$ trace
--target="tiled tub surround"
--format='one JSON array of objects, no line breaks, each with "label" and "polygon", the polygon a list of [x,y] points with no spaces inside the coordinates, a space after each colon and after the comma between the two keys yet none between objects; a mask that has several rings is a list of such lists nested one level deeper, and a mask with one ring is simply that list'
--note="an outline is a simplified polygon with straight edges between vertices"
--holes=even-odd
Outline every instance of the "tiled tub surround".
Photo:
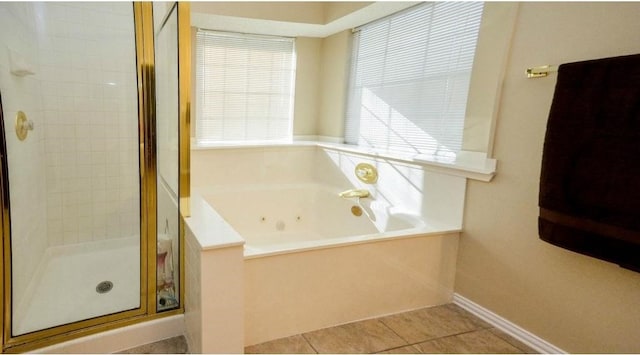
[{"label": "tiled tub surround", "polygon": [[[217,322],[220,316],[204,311],[207,288],[224,288],[227,295],[211,295],[217,299],[229,297],[229,289],[242,289],[244,304],[235,311],[244,323],[242,345],[250,345],[347,322],[450,302],[452,298],[456,256],[465,186],[464,177],[444,175],[419,165],[368,156],[312,144],[295,144],[287,146],[198,150],[192,152],[192,217],[187,219],[187,254],[199,254],[200,265],[192,265],[202,273],[187,284],[187,305],[191,287],[199,288],[192,299],[196,324],[205,327]],[[221,278],[203,264],[223,249],[236,250],[229,261],[243,264],[238,269],[244,284],[226,288],[209,284],[211,278]],[[357,201],[344,201],[337,193],[352,188],[363,188],[371,191],[371,198],[360,201],[365,213],[360,217],[351,216],[350,209]],[[367,185],[356,179],[354,166],[362,161],[376,166],[380,176],[377,184]],[[190,332],[189,315],[184,315],[187,322],[187,338],[193,351],[216,352],[212,348],[192,344],[199,331]],[[210,229],[203,227],[203,213],[209,217]],[[224,317],[233,317],[233,311],[226,307]],[[242,348],[236,346],[225,351],[241,352]],[[246,238],[247,243],[242,254],[239,247]],[[226,237],[218,232],[222,229],[230,233]],[[327,191],[334,201],[327,204]],[[310,235],[321,237],[301,240]],[[281,240],[288,235],[294,240]],[[200,329],[201,334],[211,334]]]}]

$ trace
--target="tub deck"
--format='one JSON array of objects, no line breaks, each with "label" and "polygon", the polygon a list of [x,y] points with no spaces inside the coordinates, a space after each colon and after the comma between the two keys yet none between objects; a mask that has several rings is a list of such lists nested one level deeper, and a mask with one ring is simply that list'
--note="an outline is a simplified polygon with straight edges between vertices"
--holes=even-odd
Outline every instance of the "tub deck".
[{"label": "tub deck", "polygon": [[[185,318],[190,348],[197,352],[241,352],[242,347],[349,322],[452,302],[456,261],[466,182],[463,177],[445,176],[416,165],[315,146],[300,147],[246,148],[196,152],[192,157],[192,217],[187,219],[187,273],[193,290],[186,293]],[[365,185],[359,182],[352,171],[363,160],[377,167],[380,177],[375,185]],[[340,192],[351,188],[369,189],[371,198],[356,201],[337,198]],[[209,335],[227,333],[242,326],[242,337],[214,337]],[[360,218],[350,213],[355,203],[364,210]]]}]

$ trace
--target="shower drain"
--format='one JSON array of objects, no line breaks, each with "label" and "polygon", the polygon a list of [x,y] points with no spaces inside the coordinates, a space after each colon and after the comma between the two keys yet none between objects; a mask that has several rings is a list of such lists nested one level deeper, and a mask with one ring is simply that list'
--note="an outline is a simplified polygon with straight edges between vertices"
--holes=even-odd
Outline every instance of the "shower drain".
[{"label": "shower drain", "polygon": [[96,287],[96,292],[101,294],[109,292],[113,287],[113,283],[110,281],[101,281]]}]

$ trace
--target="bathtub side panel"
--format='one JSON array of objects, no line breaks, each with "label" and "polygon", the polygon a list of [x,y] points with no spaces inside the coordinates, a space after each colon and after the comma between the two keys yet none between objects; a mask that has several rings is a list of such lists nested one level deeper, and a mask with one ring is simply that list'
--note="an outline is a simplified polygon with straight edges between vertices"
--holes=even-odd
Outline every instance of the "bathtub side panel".
[{"label": "bathtub side panel", "polygon": [[244,308],[243,297],[244,289],[242,280],[244,267],[243,252],[243,245],[219,249],[205,250],[201,256],[201,292],[202,312],[204,316],[202,320],[202,353],[244,354]]},{"label": "bathtub side panel", "polygon": [[189,349],[192,353],[202,353],[202,321],[203,317],[202,313],[201,290],[201,250],[196,238],[188,227],[185,230],[185,273],[186,277],[185,284],[186,289],[185,296],[185,313],[184,317],[185,325],[185,337],[187,341]]},{"label": "bathtub side panel", "polygon": [[186,273],[185,318],[185,335],[191,353],[243,353],[244,335],[244,285],[242,281],[244,264],[243,245],[215,249],[203,250],[190,228],[186,227],[185,231],[186,247]]},{"label": "bathtub side panel", "polygon": [[335,325],[450,302],[453,294],[456,257],[459,234],[411,238],[369,243],[245,260],[245,346],[258,343]]}]

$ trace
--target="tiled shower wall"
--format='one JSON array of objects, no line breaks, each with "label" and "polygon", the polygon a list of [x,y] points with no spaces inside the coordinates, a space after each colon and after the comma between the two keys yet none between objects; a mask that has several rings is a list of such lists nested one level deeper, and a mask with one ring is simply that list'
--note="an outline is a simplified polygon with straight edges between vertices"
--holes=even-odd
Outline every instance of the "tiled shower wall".
[{"label": "tiled shower wall", "polygon": [[[47,248],[46,227],[46,212],[45,153],[43,114],[41,108],[40,84],[37,74],[21,77],[10,74],[9,49],[17,53],[30,64],[35,72],[39,73],[37,54],[37,29],[35,25],[33,6],[28,3],[5,3],[0,3],[0,92],[2,99],[5,128],[9,174],[11,209],[11,224],[13,263],[12,271],[14,274],[12,287],[14,298],[19,301],[23,299],[28,284]],[[14,129],[15,115],[18,110],[25,111],[29,120],[34,121],[35,129],[30,131],[26,140],[19,142]]]},{"label": "tiled shower wall", "polygon": [[34,5],[41,21],[38,25],[38,36],[40,72],[36,75],[41,82],[46,158],[47,232],[49,247],[90,241],[131,236],[139,233],[139,195],[137,102],[133,12],[132,4],[125,2],[103,3],[60,3],[48,2]]},{"label": "tiled shower wall", "polygon": [[[137,95],[132,3],[20,3],[0,3],[0,88],[4,111],[10,189],[13,266],[13,291],[15,300],[22,299],[47,247],[105,239],[131,236],[139,233],[139,204]],[[19,141],[14,132],[15,113],[19,110],[24,111],[35,126],[25,141]],[[34,74],[21,77],[11,74],[10,50],[30,67]]]}]

